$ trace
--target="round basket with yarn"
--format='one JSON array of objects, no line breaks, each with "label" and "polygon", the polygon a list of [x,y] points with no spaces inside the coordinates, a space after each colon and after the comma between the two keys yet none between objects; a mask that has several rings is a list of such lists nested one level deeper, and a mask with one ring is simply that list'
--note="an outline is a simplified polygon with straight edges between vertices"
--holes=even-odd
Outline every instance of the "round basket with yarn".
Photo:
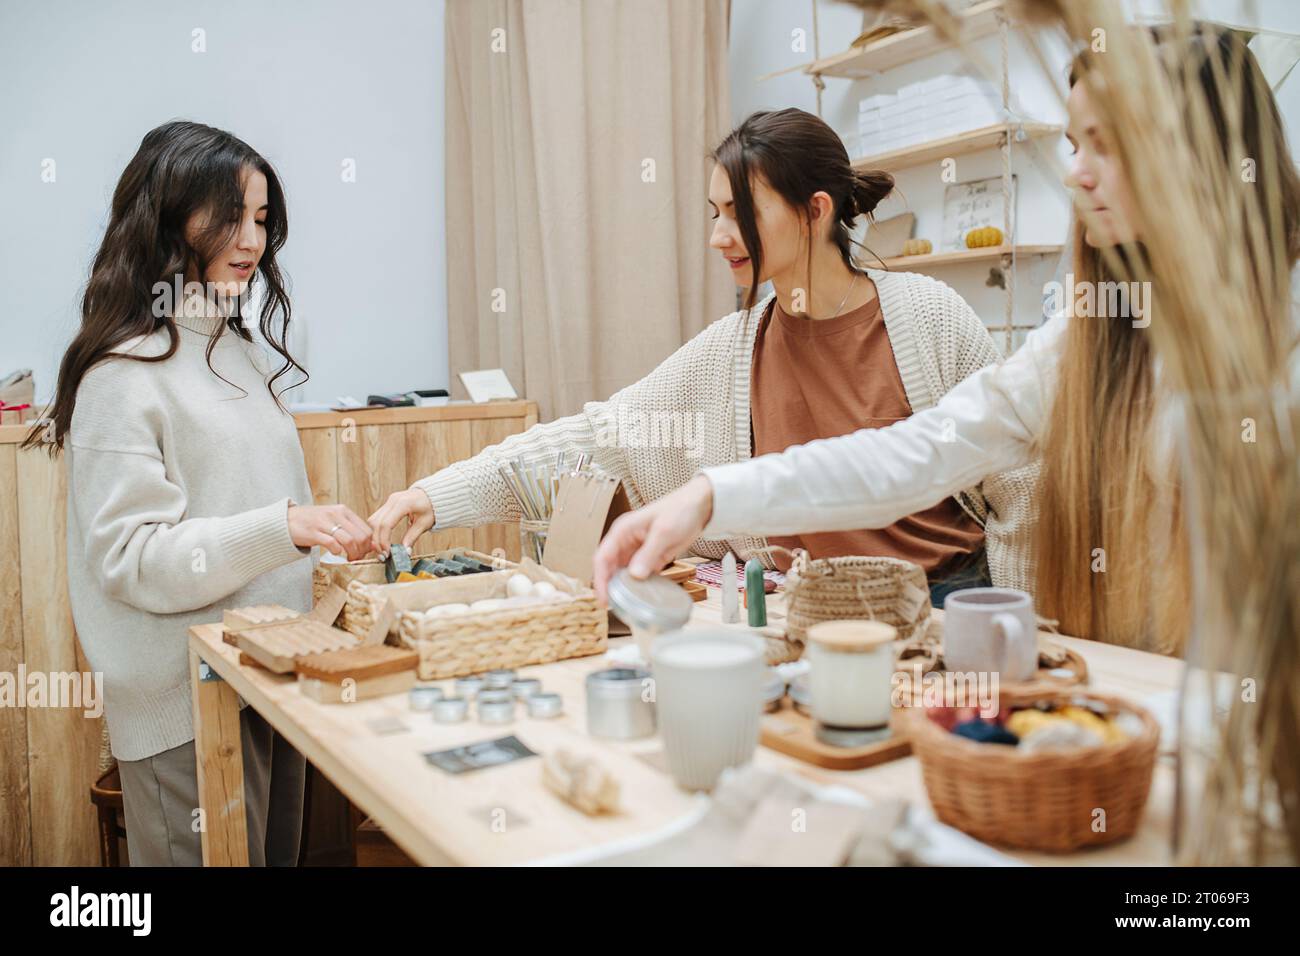
[{"label": "round basket with yarn", "polygon": [[811,560],[803,550],[796,550],[791,568],[786,575],[785,590],[787,621],[787,639],[801,647],[806,646],[808,628],[823,621],[846,619],[870,619],[890,624],[898,630],[900,640],[909,641],[924,634],[930,619],[930,594],[924,569],[914,563],[897,558],[878,556],[845,556]]}]

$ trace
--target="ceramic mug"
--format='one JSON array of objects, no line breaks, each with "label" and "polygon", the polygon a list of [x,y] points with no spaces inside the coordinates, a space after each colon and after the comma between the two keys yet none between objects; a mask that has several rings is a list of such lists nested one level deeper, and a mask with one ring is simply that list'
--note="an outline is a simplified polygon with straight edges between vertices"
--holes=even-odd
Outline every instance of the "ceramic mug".
[{"label": "ceramic mug", "polygon": [[749,762],[758,744],[760,715],[759,700],[766,669],[764,643],[760,638],[732,630],[695,629],[664,635],[656,640],[651,651],[658,723],[670,772],[679,785],[688,790],[711,790],[724,769]]},{"label": "ceramic mug", "polygon": [[1037,625],[1030,594],[1012,589],[987,587],[960,590],[950,593],[944,601],[943,654],[945,670],[952,672],[997,672],[1002,680],[1026,681],[1036,674],[1038,662]]}]

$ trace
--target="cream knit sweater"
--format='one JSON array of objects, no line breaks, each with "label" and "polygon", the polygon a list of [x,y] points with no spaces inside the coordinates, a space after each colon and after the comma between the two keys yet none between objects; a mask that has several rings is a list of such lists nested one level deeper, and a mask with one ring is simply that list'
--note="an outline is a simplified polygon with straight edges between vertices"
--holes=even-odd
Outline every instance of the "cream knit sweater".
[{"label": "cream knit sweater", "polygon": [[[519,508],[497,472],[498,462],[520,455],[553,455],[560,450],[590,452],[596,466],[621,479],[634,507],[662,497],[684,484],[702,468],[750,459],[750,374],[755,335],[770,298],[752,308],[722,317],[676,351],[646,377],[614,394],[608,401],[587,403],[581,413],[536,426],[415,483],[430,497],[438,529],[519,520]],[[925,275],[866,270],[876,285],[894,356],[913,414],[934,406],[940,397],[977,370],[1001,360],[989,333],[964,300],[943,283]],[[954,496],[985,528],[991,577],[995,585],[1033,590],[1029,548],[1038,464],[994,476]],[[728,546],[744,559],[767,543],[761,538],[742,536],[724,542],[699,540],[692,548],[698,554],[719,558]],[[791,375],[816,375],[817,369],[790,369]]]},{"label": "cream knit sweater", "polygon": [[[204,353],[215,318],[178,318],[180,341],[176,355],[158,364],[111,358],[93,368],[81,381],[66,447],[68,466],[68,583],[76,632],[92,669],[104,674],[105,712],[115,757],[127,761],[143,759],[193,740],[187,628],[220,620],[222,608],[271,603],[306,612],[311,607],[311,552],[293,545],[287,523],[288,503],[313,503],[294,421],[275,404],[264,383],[272,366],[260,346],[244,342],[227,330],[212,352],[212,364],[230,385],[208,369]],[[162,354],[168,346],[166,332],[157,332],[118,349],[144,355]]]}]

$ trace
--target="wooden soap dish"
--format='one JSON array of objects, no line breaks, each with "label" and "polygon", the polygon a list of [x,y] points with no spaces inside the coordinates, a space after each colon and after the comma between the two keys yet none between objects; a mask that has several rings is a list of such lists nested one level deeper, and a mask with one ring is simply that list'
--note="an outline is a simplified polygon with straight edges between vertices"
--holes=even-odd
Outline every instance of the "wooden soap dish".
[{"label": "wooden soap dish", "polygon": [[781,699],[779,711],[762,715],[760,722],[760,743],[771,749],[819,767],[835,770],[861,769],[908,756],[911,752],[911,744],[903,734],[898,717],[891,721],[892,735],[886,739],[860,747],[838,747],[827,744],[817,739],[812,718],[796,710],[788,696]]},{"label": "wooden soap dish", "polygon": [[295,665],[299,678],[299,689],[303,695],[322,703],[350,702],[397,693],[404,693],[414,685],[419,656],[415,651],[382,645],[372,645],[319,653],[298,658]]},{"label": "wooden soap dish", "polygon": [[680,561],[676,561],[660,572],[660,575],[678,584],[682,584],[693,580],[696,572],[695,565]]},{"label": "wooden soap dish", "polygon": [[294,671],[296,659],[302,656],[357,647],[362,640],[349,633],[311,619],[299,617],[283,623],[269,623],[227,632],[224,639],[260,665],[276,673],[290,673]]}]

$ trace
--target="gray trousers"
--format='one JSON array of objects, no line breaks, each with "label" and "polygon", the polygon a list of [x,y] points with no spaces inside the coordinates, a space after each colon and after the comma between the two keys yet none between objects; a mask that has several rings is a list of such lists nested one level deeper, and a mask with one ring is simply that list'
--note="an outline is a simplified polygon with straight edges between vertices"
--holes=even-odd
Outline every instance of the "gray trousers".
[{"label": "gray trousers", "polygon": [[[201,838],[197,822],[198,792],[195,745],[193,741],[142,760],[119,762],[130,866],[202,866]],[[250,866],[296,866],[301,838],[306,760],[250,706],[240,710],[245,802]]]}]

